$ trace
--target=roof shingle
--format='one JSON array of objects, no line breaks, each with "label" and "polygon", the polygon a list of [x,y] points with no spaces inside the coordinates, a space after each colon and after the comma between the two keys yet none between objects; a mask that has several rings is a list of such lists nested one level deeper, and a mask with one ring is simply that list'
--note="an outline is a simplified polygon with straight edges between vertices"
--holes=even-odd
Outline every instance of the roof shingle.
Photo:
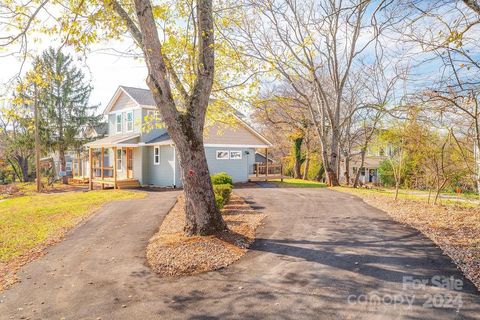
[{"label": "roof shingle", "polygon": [[124,86],[120,86],[125,92],[135,100],[138,104],[148,106],[155,106],[155,102],[151,93],[150,90],[146,89],[137,88]]}]

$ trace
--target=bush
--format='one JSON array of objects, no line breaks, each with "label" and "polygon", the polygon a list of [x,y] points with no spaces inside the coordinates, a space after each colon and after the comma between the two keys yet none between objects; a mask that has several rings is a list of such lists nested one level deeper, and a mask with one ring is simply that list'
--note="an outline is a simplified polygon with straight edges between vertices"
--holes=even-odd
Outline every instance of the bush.
[{"label": "bush", "polygon": [[215,192],[215,202],[216,206],[219,210],[222,209],[225,203],[224,204],[224,199],[220,194],[216,194]]},{"label": "bush", "polygon": [[221,185],[226,184],[233,185],[233,181],[231,176],[224,172],[219,172],[221,173],[218,173],[211,175],[211,180],[213,185]]},{"label": "bush", "polygon": [[214,193],[219,195],[222,196],[225,202],[225,203],[229,200],[231,192],[232,192],[232,186],[229,184],[219,184],[217,185],[213,185],[213,187]]},{"label": "bush", "polygon": [[218,209],[222,209],[225,204],[227,203],[230,198],[230,197],[232,190],[232,185],[230,184],[214,184],[213,186],[213,190],[214,192],[216,205]]}]

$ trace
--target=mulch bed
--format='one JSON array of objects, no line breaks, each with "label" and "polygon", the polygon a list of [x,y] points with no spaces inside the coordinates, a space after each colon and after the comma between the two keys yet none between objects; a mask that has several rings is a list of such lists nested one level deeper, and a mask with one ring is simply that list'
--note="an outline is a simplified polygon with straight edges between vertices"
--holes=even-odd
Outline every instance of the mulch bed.
[{"label": "mulch bed", "polygon": [[423,233],[438,245],[444,253],[451,257],[451,258],[462,271],[477,287],[480,291],[480,208],[468,208],[455,205],[438,205],[428,204],[424,201],[410,200],[398,200],[397,202],[391,197],[372,194],[365,195],[352,192],[364,199],[365,202],[386,212],[395,220],[401,223],[411,226]]},{"label": "mulch bed", "polygon": [[153,270],[161,276],[166,276],[170,277],[190,275],[223,268],[238,260],[247,252],[248,248],[255,238],[255,230],[261,223],[265,215],[254,210],[239,196],[232,194],[231,198],[222,210],[223,217],[228,227],[225,231],[213,236],[195,236],[189,237],[184,235],[183,228],[185,224],[184,201],[183,195],[179,196],[178,201],[163,221],[158,232],[151,238],[147,247],[147,259]]}]

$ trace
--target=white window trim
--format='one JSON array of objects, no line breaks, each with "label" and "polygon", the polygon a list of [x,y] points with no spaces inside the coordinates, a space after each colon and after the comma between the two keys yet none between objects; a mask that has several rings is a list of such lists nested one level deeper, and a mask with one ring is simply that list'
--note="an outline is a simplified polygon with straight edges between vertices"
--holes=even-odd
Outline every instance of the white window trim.
[{"label": "white window trim", "polygon": [[[117,149],[116,152],[117,152],[116,159],[117,163],[116,164],[116,168],[117,172],[122,172],[123,170],[123,162],[122,153],[123,155],[122,149]],[[120,153],[120,156],[117,154]],[[120,166],[119,164],[120,161]]]},{"label": "white window trim", "polygon": [[[216,159],[219,160],[229,160],[230,158],[230,154],[229,150],[216,150]],[[219,156],[218,156],[220,152],[226,152],[228,157],[226,158],[219,158]]]},{"label": "white window trim", "polygon": [[[123,129],[123,117],[122,113],[116,113],[115,116],[115,123],[116,133],[121,133]],[[118,118],[120,115],[120,122],[118,122]],[[118,130],[118,126],[120,123],[120,130]]]},{"label": "white window trim", "polygon": [[[240,150],[230,150],[229,157],[232,160],[241,160],[242,158],[242,151]],[[232,157],[232,153],[239,153],[240,155],[240,157],[238,158],[234,158]]]},{"label": "white window trim", "polygon": [[[125,121],[126,125],[126,132],[133,132],[134,130],[134,115],[133,111],[130,111],[126,113],[126,117]],[[128,119],[130,113],[131,115],[131,128],[130,130],[128,129],[130,121]]]},{"label": "white window trim", "polygon": [[[154,148],[153,157],[153,161],[154,165],[160,165],[160,147],[155,146]],[[156,150],[158,150],[158,155],[156,154]],[[158,162],[157,159],[157,155],[158,157]]]}]

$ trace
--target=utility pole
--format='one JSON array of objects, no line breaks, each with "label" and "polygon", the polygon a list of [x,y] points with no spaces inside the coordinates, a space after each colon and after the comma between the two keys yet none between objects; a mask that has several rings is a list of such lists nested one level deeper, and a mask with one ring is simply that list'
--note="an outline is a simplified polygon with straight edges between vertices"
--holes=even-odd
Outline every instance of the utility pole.
[{"label": "utility pole", "polygon": [[39,125],[38,102],[37,89],[35,84],[34,96],[35,94],[34,101],[34,110],[35,132],[35,152],[36,174],[36,188],[37,192],[41,192],[41,180],[40,159],[40,146]]}]

